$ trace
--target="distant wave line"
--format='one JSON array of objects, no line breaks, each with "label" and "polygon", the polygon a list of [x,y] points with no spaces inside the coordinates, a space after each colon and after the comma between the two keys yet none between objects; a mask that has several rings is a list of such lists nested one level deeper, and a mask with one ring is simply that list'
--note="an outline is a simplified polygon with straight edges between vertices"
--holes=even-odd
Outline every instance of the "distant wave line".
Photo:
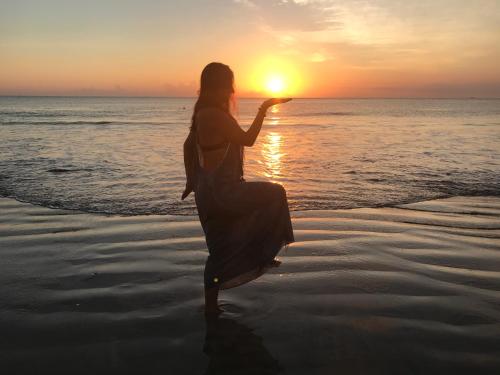
[{"label": "distant wave line", "polygon": [[322,112],[306,113],[296,114],[292,116],[300,117],[304,117],[321,116],[353,116],[357,114],[354,112],[338,112],[334,111],[336,112]]},{"label": "distant wave line", "polygon": [[156,121],[158,122],[150,121],[94,121],[90,121],[81,120],[77,121],[6,121],[0,122],[1,125],[107,125],[111,124],[126,125],[162,125],[175,124],[178,122],[164,121]]}]

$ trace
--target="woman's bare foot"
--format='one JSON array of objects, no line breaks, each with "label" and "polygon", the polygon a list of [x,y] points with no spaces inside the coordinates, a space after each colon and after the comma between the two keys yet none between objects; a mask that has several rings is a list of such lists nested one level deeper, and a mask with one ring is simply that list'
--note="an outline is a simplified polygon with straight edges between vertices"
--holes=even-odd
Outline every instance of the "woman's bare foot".
[{"label": "woman's bare foot", "polygon": [[282,262],[276,259],[273,259],[270,263],[270,267],[278,267],[280,266]]}]

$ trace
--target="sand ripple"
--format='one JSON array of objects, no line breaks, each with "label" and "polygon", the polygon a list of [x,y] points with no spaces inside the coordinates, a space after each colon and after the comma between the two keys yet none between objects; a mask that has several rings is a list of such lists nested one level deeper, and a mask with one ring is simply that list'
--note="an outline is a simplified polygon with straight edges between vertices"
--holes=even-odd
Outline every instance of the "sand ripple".
[{"label": "sand ripple", "polygon": [[[158,216],[105,216],[38,207],[8,199],[0,199],[0,228],[1,268],[0,311],[2,362],[20,372],[44,367],[78,373],[148,369],[150,373],[157,371],[179,374],[203,373],[208,367],[213,374],[229,365],[229,373],[287,373],[291,374],[368,373],[442,373],[448,371],[475,373],[493,373],[500,368],[500,199],[489,197],[457,197],[389,208],[294,212],[293,222],[297,241],[281,254],[282,265],[254,282],[221,294],[221,303],[227,311],[215,326],[205,323],[203,316],[203,268],[207,253],[203,233],[196,217]],[[247,368],[251,372],[237,372],[236,368]]]}]

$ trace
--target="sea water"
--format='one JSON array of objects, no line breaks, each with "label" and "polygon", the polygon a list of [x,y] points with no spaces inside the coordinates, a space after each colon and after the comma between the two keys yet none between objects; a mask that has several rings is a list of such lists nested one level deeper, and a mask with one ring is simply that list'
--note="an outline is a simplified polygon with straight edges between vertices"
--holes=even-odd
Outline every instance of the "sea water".
[{"label": "sea water", "polygon": [[[260,134],[253,147],[245,149],[245,177],[247,181],[265,180],[282,184],[286,188],[290,210],[308,210],[384,206],[458,195],[500,195],[500,100],[460,99],[296,99],[269,110]],[[196,214],[193,194],[184,201],[179,200],[185,184],[182,145],[188,133],[195,98],[55,97],[0,97],[0,195],[45,206],[129,215],[144,214]],[[242,127],[248,129],[262,101],[257,99],[238,99],[235,116]]]}]

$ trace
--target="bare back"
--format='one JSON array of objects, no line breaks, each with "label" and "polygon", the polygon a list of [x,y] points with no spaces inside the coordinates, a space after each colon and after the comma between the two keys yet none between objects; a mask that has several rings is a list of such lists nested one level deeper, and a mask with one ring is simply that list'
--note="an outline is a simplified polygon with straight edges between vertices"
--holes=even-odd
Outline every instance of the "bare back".
[{"label": "bare back", "polygon": [[[217,121],[217,117],[213,115],[213,109],[209,108],[206,108],[199,110],[196,116],[196,127],[198,135],[198,141],[201,146],[210,146],[225,143],[227,144],[227,140],[222,133],[220,125]],[[212,150],[199,150],[203,153],[202,157],[203,163],[201,166],[208,171],[215,169],[223,159],[226,151],[226,147],[220,147]]]},{"label": "bare back", "polygon": [[212,107],[199,110],[195,118],[198,136],[198,141],[201,147],[205,146],[207,150],[202,151],[203,168],[210,171],[217,167],[224,157],[227,143],[232,143],[248,147],[253,145],[261,127],[264,116],[263,112],[259,111],[260,113],[248,131],[244,131],[233,117],[229,114],[217,108]]}]

